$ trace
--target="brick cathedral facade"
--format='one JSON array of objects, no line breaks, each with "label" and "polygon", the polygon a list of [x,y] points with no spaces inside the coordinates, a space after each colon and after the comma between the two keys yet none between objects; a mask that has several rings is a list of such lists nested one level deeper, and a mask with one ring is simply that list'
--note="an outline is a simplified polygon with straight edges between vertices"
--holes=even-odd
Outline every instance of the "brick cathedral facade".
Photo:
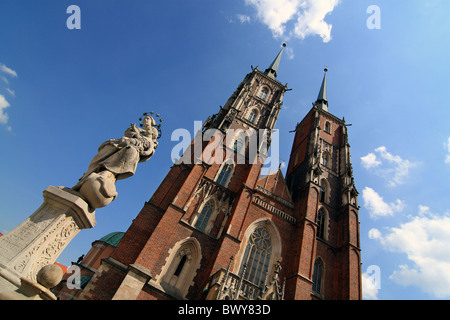
[{"label": "brick cathedral facade", "polygon": [[[361,266],[357,191],[354,184],[346,122],[329,113],[326,92],[326,73],[316,102],[304,119],[297,125],[286,177],[278,170],[261,178],[261,173],[271,138],[287,87],[276,79],[283,48],[272,63],[264,72],[253,68],[219,112],[208,118],[198,136],[200,140],[194,140],[182,159],[192,159],[174,164],[151,198],[144,206],[109,257],[103,259],[96,272],[81,293],[78,299],[144,299],[153,300],[186,299],[308,300],[315,299],[361,299]],[[208,132],[218,133],[217,139],[201,139]],[[254,132],[266,132],[266,136],[257,134],[255,139],[248,134],[253,128]],[[219,137],[227,137],[222,143],[217,144]],[[196,152],[200,145],[200,158]]]}]

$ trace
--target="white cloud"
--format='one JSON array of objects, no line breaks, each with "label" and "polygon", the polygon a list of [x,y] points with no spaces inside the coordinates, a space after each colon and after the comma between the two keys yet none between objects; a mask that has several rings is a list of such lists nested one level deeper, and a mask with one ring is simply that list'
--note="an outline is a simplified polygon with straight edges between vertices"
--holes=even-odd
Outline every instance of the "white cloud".
[{"label": "white cloud", "polygon": [[[450,245],[450,215],[440,216],[431,213],[428,207],[424,206],[419,206],[418,210],[420,215],[413,217],[410,221],[403,224],[396,228],[389,228],[388,233],[384,236],[373,237],[382,244],[385,250],[402,253],[406,254],[411,264],[402,264],[390,277],[394,282],[403,286],[418,286],[424,291],[438,298],[450,297]],[[422,215],[425,211],[428,215]]]},{"label": "white cloud", "polygon": [[293,49],[289,47],[286,47],[284,51],[284,53],[285,51],[287,55],[289,60],[295,59],[293,58],[295,57]]},{"label": "white cloud", "polygon": [[241,14],[237,14],[236,16],[240,23],[244,24],[246,23],[250,23],[251,19],[249,16]]},{"label": "white cloud", "polygon": [[5,124],[8,122],[8,115],[5,111],[5,109],[9,107],[10,105],[3,95],[0,94],[0,123]]},{"label": "white cloud", "polygon": [[339,0],[310,0],[305,2],[307,3],[306,8],[298,17],[294,30],[295,35],[304,40],[307,36],[314,35],[319,35],[325,43],[329,42],[331,39],[331,33],[332,25],[326,23],[324,20],[327,15],[332,12],[339,2]]},{"label": "white cloud", "polygon": [[[331,32],[332,26],[325,22],[325,17],[332,12],[339,2],[339,0],[245,0],[245,4],[255,6],[258,18],[272,31],[274,38],[294,36],[303,39],[309,36],[318,35],[322,38],[323,42],[329,42],[331,39]],[[293,28],[288,31],[286,30],[288,22],[293,22]]]},{"label": "white cloud", "polygon": [[417,165],[417,163],[406,160],[397,155],[394,155],[388,152],[386,146],[382,146],[374,150],[380,157],[379,161],[375,153],[370,153],[363,157],[361,157],[361,164],[364,168],[369,169],[374,169],[373,172],[383,177],[387,181],[389,186],[393,187],[404,183],[409,174],[410,170]]},{"label": "white cloud", "polygon": [[450,164],[450,136],[444,146],[448,153],[446,156],[445,163]]},{"label": "white cloud", "polygon": [[418,208],[418,213],[420,216],[431,215],[432,215],[432,214],[429,207],[421,205],[419,205]]},{"label": "white cloud", "polygon": [[7,85],[9,85],[9,81],[5,76],[1,76],[0,78],[1,78],[3,82]]},{"label": "white cloud", "polygon": [[392,216],[396,212],[400,212],[404,209],[405,205],[403,201],[397,199],[394,203],[386,203],[380,195],[374,190],[371,188],[367,187],[362,191],[362,195],[364,202],[364,206],[369,212],[370,217],[374,219],[381,217]]},{"label": "white cloud", "polygon": [[0,63],[0,71],[7,74],[8,75],[12,77],[17,77],[17,72],[11,69],[5,65]]},{"label": "white cloud", "polygon": [[395,186],[404,183],[404,178],[408,176],[410,169],[417,165],[409,161],[403,159],[399,156],[395,156],[388,152],[387,151],[386,147],[383,146],[376,149],[375,151],[380,153],[381,157],[386,160],[390,163],[394,165],[394,168],[388,170],[387,172],[390,176],[392,173],[392,177],[389,182],[389,186]]},{"label": "white cloud", "polygon": [[15,91],[11,90],[10,88],[6,88],[7,92],[12,96],[15,97]]},{"label": "white cloud", "polygon": [[364,157],[361,157],[361,163],[364,168],[368,169],[372,168],[377,167],[380,165],[381,165],[381,161],[378,161],[376,156],[374,153],[370,153]]},{"label": "white cloud", "polygon": [[[8,125],[7,126],[8,120],[8,115],[5,110],[7,108],[11,106],[4,96],[0,94],[0,124],[5,124],[8,131],[12,131],[12,127]],[[0,64],[0,74],[2,73],[5,75],[1,75],[0,78],[8,87],[9,85],[9,81],[7,77],[8,76],[14,78],[18,76],[16,71],[12,69],[1,63]],[[11,96],[15,97],[15,91],[11,90],[10,88],[6,88],[6,90]]]},{"label": "white cloud", "polygon": [[372,228],[368,233],[369,239],[374,239],[372,240],[380,239],[381,237],[381,233],[378,229],[374,228]]}]

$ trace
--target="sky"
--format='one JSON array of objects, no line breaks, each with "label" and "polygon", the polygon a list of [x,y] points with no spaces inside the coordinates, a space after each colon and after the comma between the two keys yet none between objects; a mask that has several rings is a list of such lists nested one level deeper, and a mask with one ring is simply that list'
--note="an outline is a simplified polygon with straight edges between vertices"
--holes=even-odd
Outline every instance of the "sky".
[{"label": "sky", "polygon": [[[317,97],[323,76],[323,69],[327,66],[329,112],[349,123],[349,138],[356,186],[358,190],[364,300],[450,299],[450,203],[449,196],[450,162],[449,54],[450,50],[450,2],[445,0],[170,0],[166,1],[0,0],[0,165],[0,232],[5,233],[15,228],[43,203],[42,193],[49,185],[72,187],[86,170],[100,143],[113,138],[120,138],[131,123],[137,123],[144,112],[155,111],[163,117],[162,134],[156,154],[147,162],[139,164],[135,176],[117,182],[118,198],[108,206],[96,211],[96,227],[80,232],[56,261],[68,265],[90,249],[92,242],[111,232],[126,230],[167,174],[172,164],[171,151],[178,142],[171,139],[171,133],[180,128],[194,132],[194,121],[202,121],[219,110],[253,66],[265,69],[278,53],[283,42],[287,43],[278,72],[278,80],[293,90],[285,94],[283,109],[278,118],[280,160],[288,161],[294,136],[290,133],[309,111]],[[71,5],[79,6],[79,19],[66,9]],[[285,174],[287,162],[281,167]]]}]

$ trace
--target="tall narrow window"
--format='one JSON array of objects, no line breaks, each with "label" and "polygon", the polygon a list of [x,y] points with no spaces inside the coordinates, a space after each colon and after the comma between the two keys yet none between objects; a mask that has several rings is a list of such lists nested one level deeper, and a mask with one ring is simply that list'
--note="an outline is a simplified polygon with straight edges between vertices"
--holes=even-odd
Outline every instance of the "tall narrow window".
[{"label": "tall narrow window", "polygon": [[267,97],[268,93],[268,89],[266,88],[262,88],[262,89],[259,94],[259,98],[263,100],[265,100]]},{"label": "tall narrow window", "polygon": [[[245,279],[260,287],[263,286],[268,272],[272,249],[272,240],[269,234],[265,228],[258,228],[253,232],[248,241],[244,254],[239,273]],[[244,264],[246,268],[245,274],[242,274],[244,270]]]},{"label": "tall narrow window", "polygon": [[328,203],[330,200],[330,189],[329,184],[326,179],[321,179],[320,184],[320,201],[324,203]]},{"label": "tall narrow window", "polygon": [[314,266],[313,279],[312,291],[318,294],[321,294],[322,288],[323,267],[323,263],[321,259],[319,257],[315,262]]},{"label": "tall narrow window", "polygon": [[322,165],[325,165],[323,166],[328,167],[329,163],[329,154],[326,152],[325,151],[322,155]]},{"label": "tall narrow window", "polygon": [[201,248],[197,239],[193,238],[187,238],[176,243],[169,251],[169,256],[161,271],[161,274],[156,277],[155,280],[164,290],[168,294],[178,299],[184,299],[190,287],[193,283],[192,281],[200,267],[201,257],[202,259]]},{"label": "tall narrow window", "polygon": [[248,117],[248,121],[249,121],[253,123],[256,121],[257,116],[257,112],[256,110],[252,110],[249,115]]},{"label": "tall narrow window", "polygon": [[235,142],[234,145],[234,151],[236,152],[240,152],[242,150],[244,143],[243,139],[241,138],[243,137],[238,137]]},{"label": "tall narrow window", "polygon": [[329,122],[326,122],[325,125],[325,132],[330,133],[331,133],[331,127]]},{"label": "tall narrow window", "polygon": [[320,191],[320,202],[325,202],[325,191],[323,187],[324,186],[321,186]]},{"label": "tall narrow window", "polygon": [[233,168],[233,164],[224,164],[216,180],[217,183],[223,185],[221,186],[225,186],[229,180],[229,178],[232,172]]},{"label": "tall narrow window", "polygon": [[214,202],[213,200],[209,200],[204,206],[202,210],[199,214],[196,222],[195,225],[196,228],[202,231],[205,231],[207,226],[215,207]]},{"label": "tall narrow window", "polygon": [[321,239],[325,239],[325,212],[322,207],[321,209],[319,209],[317,217],[317,237]]},{"label": "tall narrow window", "polygon": [[179,276],[180,275],[185,263],[186,263],[187,257],[187,255],[184,255],[181,259],[174,274],[175,276]]}]

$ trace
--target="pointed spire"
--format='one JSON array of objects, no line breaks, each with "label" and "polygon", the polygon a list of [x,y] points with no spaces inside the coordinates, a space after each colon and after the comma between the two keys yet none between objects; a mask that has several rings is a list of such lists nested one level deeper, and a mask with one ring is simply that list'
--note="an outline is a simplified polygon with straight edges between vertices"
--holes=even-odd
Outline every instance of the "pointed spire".
[{"label": "pointed spire", "polygon": [[283,51],[286,46],[286,43],[283,43],[282,47],[280,51],[277,56],[269,67],[269,68],[265,70],[265,74],[275,79],[277,77],[277,73]]},{"label": "pointed spire", "polygon": [[326,111],[328,111],[327,89],[326,74],[327,76],[328,69],[329,68],[325,68],[324,71],[324,76],[319,94],[317,100],[314,105]]}]

